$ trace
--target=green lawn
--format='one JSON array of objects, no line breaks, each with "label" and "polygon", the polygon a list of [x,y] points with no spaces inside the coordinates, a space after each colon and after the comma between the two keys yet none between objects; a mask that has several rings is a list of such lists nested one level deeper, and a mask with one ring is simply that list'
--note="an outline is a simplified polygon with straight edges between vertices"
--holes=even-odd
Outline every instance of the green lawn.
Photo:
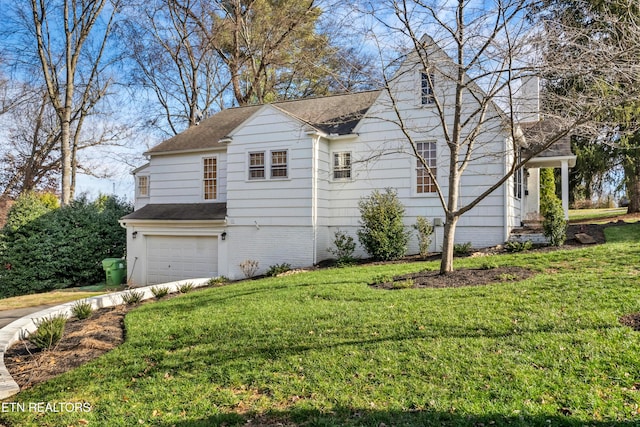
[{"label": "green lawn", "polygon": [[[79,369],[8,399],[12,402],[90,402],[91,412],[0,413],[8,426],[214,426],[218,425],[393,426],[640,426],[640,334],[617,322],[621,315],[640,311],[640,226],[624,227],[636,240],[567,251],[531,252],[494,257],[495,264],[527,266],[541,273],[525,281],[468,288],[382,291],[366,285],[375,276],[438,268],[435,263],[351,267],[245,282],[194,292],[166,301],[142,306],[126,316],[127,340],[121,347]],[[487,265],[485,258],[460,259],[457,267]]]},{"label": "green lawn", "polygon": [[627,212],[627,208],[626,207],[622,208],[614,208],[592,209],[575,209],[569,210],[569,217],[570,221],[598,220],[599,219],[603,221],[599,222],[608,222],[604,220],[615,217],[621,215],[625,215]]},{"label": "green lawn", "polygon": [[0,311],[14,309],[39,306],[48,304],[52,305],[61,304],[68,302],[100,295],[111,291],[118,290],[118,288],[112,287],[108,287],[104,284],[74,288],[70,288],[42,293],[25,295],[6,298],[0,298]]}]

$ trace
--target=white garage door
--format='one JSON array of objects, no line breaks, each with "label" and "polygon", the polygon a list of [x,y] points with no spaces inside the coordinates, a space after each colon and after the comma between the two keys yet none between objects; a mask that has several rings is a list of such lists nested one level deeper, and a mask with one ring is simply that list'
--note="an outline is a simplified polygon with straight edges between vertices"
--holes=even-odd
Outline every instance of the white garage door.
[{"label": "white garage door", "polygon": [[157,236],[147,236],[147,284],[155,284],[187,279],[213,277],[217,276],[218,265],[218,241],[216,237]]}]

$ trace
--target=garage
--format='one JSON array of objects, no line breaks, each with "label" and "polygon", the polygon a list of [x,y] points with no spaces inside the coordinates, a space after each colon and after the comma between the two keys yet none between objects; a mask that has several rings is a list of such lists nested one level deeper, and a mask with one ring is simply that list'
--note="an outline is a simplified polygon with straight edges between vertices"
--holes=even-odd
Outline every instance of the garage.
[{"label": "garage", "polygon": [[218,269],[218,237],[204,236],[147,236],[146,242],[147,262],[147,284],[149,285],[169,282],[186,279],[216,277]]}]

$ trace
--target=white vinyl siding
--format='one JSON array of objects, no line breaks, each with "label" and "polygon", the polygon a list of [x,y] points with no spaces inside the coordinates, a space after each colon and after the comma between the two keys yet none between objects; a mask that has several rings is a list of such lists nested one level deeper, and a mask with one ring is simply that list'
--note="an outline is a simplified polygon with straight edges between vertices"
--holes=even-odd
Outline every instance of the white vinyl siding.
[{"label": "white vinyl siding", "polygon": [[151,164],[149,168],[149,203],[157,204],[168,203],[198,203],[204,201],[204,167],[203,158],[210,157],[216,157],[216,202],[225,202],[227,195],[227,155],[223,152],[216,152],[215,155],[197,154],[182,154],[155,156],[151,157]]},{"label": "white vinyl siding", "polygon": [[[312,138],[301,123],[271,106],[265,106],[232,135],[233,143],[228,145],[228,184],[227,215],[232,226],[250,225],[262,231],[268,226],[310,226],[312,214]],[[264,159],[265,179],[249,179],[250,155],[259,153]],[[229,238],[230,244],[235,244],[235,239]]]}]

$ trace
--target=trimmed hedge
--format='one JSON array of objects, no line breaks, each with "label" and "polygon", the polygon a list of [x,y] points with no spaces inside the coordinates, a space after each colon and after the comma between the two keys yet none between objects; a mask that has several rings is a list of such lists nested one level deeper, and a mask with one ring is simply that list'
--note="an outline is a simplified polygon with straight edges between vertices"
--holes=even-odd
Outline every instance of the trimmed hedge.
[{"label": "trimmed hedge", "polygon": [[68,206],[52,210],[22,225],[16,229],[5,227],[0,238],[0,297],[4,297],[41,292],[75,286],[90,285],[104,281],[104,273],[101,262],[104,258],[124,256],[126,248],[126,232],[118,223],[119,219],[132,211],[132,207],[127,203],[114,197],[103,196],[92,202],[82,197],[74,201]]}]

